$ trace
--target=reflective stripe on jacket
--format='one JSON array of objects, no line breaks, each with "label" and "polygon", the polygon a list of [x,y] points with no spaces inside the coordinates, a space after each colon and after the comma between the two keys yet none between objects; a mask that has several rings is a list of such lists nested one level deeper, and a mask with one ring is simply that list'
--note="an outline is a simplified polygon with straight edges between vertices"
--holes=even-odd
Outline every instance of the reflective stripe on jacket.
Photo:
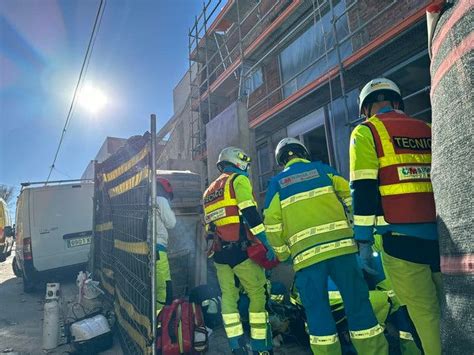
[{"label": "reflective stripe on jacket", "polygon": [[320,162],[312,162],[302,159],[292,159],[281,173],[272,178],[266,196],[264,218],[268,239],[281,262],[291,256],[295,271],[299,270],[321,261],[337,256],[356,252],[357,249],[346,213],[350,213],[351,200],[348,182],[329,166]]},{"label": "reflective stripe on jacket", "polygon": [[252,186],[249,179],[246,175],[242,174],[223,172],[208,188],[203,195],[204,203],[205,221],[208,226],[214,224],[216,229],[216,233],[223,241],[234,242],[239,241],[241,230],[241,223],[245,224],[246,237],[252,241],[256,241],[253,237],[265,231],[262,220],[257,210],[257,205],[254,198]]},{"label": "reflective stripe on jacket", "polygon": [[238,175],[236,174],[223,173],[211,184],[205,192],[203,197],[204,201],[205,223],[208,225],[213,224],[215,225],[216,233],[222,240],[230,242],[235,242],[239,240],[240,219],[238,206],[232,181]]},{"label": "reflective stripe on jacket", "polygon": [[385,221],[389,223],[420,223],[435,222],[436,216],[433,191],[430,178],[431,156],[431,129],[425,122],[410,118],[404,114],[393,111],[372,117],[363,124],[369,127],[373,135],[379,164],[378,177],[382,205]]}]

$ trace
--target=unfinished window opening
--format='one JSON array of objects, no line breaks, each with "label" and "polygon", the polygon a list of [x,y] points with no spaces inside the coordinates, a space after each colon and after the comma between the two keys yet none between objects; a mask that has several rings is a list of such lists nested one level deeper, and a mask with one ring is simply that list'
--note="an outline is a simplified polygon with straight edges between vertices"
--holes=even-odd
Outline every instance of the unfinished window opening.
[{"label": "unfinished window opening", "polygon": [[251,94],[263,84],[263,74],[262,69],[263,68],[259,67],[255,70],[246,78],[245,83],[245,91],[247,95]]},{"label": "unfinished window opening", "polygon": [[326,137],[325,126],[323,125],[318,127],[303,135],[303,139],[304,143],[309,151],[310,155],[311,161],[321,161],[324,163],[329,164],[329,157],[327,141]]},{"label": "unfinished window opening", "polygon": [[429,94],[430,94],[430,70],[429,72],[430,63],[427,50],[425,50],[396,66],[383,75],[396,82],[400,87],[404,101],[405,107],[405,112],[410,116],[427,122],[431,122],[431,106]]},{"label": "unfinished window opening", "polygon": [[288,136],[299,139],[308,149],[310,154],[311,160],[318,160],[328,164],[330,163],[329,155],[328,142],[326,134],[326,128],[324,107],[314,111],[293,123],[289,125],[287,129],[288,133]]},{"label": "unfinished window opening", "polygon": [[261,145],[257,147],[257,154],[258,168],[259,176],[258,174],[259,190],[262,192],[267,190],[268,185],[269,181],[273,175],[273,166],[271,158],[272,156],[271,152],[271,148],[267,141]]}]

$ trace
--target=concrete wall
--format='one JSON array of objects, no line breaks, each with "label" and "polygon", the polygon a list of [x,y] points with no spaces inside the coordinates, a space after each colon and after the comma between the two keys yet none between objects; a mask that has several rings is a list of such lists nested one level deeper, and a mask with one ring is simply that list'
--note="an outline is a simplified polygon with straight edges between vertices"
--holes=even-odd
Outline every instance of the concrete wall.
[{"label": "concrete wall", "polygon": [[178,84],[177,84],[173,90],[173,104],[174,114],[178,113],[183,110],[186,105],[188,98],[190,94],[190,70],[192,79],[194,79],[196,75],[197,69],[197,65],[195,62],[182,78]]},{"label": "concrete wall", "polygon": [[211,181],[218,177],[219,173],[215,165],[218,159],[219,154],[222,149],[229,146],[235,146],[240,148],[247,152],[255,161],[255,143],[253,131],[249,130],[246,105],[240,101],[236,101],[207,124],[206,125],[208,172],[208,179]]},{"label": "concrete wall", "polygon": [[202,174],[202,161],[183,159],[168,159],[166,160],[162,160],[157,167],[158,169],[165,170],[190,171],[198,174]]}]

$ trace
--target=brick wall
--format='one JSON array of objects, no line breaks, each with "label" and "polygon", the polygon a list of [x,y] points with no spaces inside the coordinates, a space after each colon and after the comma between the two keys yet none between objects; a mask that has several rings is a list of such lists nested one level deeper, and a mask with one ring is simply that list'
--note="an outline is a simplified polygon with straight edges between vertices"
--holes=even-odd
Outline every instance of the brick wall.
[{"label": "brick wall", "polygon": [[[243,50],[253,43],[256,38],[269,26],[293,0],[278,0],[275,5],[275,0],[261,0],[260,3],[241,24],[240,35],[243,40],[242,46]],[[223,39],[219,38],[219,44],[223,57],[230,56],[225,61],[225,67],[229,66],[231,62],[238,60],[240,56],[239,35],[239,30],[236,23],[227,30],[225,37],[225,47]],[[209,43],[208,50],[208,57],[213,57],[209,64],[209,73],[215,72],[210,77],[210,84],[215,81],[224,70],[224,65],[222,65],[221,57],[219,53],[210,51],[210,48],[216,47]],[[253,7],[253,2],[245,3],[241,2],[241,7],[240,19],[243,20],[248,14],[245,10],[250,11]],[[208,42],[215,42],[214,34],[208,36]],[[236,16],[233,20],[237,21]]]},{"label": "brick wall", "polygon": [[[356,31],[361,26],[367,23],[363,30],[352,37],[353,51],[356,51],[377,37],[384,33],[398,23],[421,9],[424,9],[432,1],[426,0],[400,0],[391,5],[391,1],[370,0],[353,0],[348,2],[347,6],[357,1],[357,4],[348,13],[350,32]],[[369,21],[374,17],[373,21]],[[387,7],[386,11],[382,12]]]},{"label": "brick wall", "polygon": [[[262,66],[264,83],[250,95],[248,105],[249,109],[249,121],[257,117],[264,112],[281,101],[281,90],[276,90],[281,84],[278,56],[273,54]],[[263,97],[266,99],[262,101]]]}]

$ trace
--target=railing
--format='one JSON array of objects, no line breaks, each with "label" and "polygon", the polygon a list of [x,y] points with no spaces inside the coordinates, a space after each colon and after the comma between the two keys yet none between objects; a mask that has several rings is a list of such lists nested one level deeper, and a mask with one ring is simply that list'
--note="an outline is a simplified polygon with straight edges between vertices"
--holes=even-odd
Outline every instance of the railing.
[{"label": "railing", "polygon": [[[323,33],[325,50],[322,54],[307,63],[296,73],[283,81],[284,73],[279,74],[279,80],[272,80],[272,85],[265,83],[264,87],[256,91],[247,98],[249,117],[250,121],[256,120],[268,110],[293,95],[285,95],[284,90],[289,84],[306,74],[316,66],[325,66],[325,70],[313,77],[312,81],[319,81],[321,85],[339,76],[343,96],[345,95],[344,84],[344,63],[346,59],[373,41],[378,37],[394,28],[400,21],[414,14],[424,10],[430,1],[426,0],[408,1],[363,1],[355,0],[347,2],[343,12],[336,14],[333,5],[340,3],[339,1],[313,0],[313,7],[302,19],[249,68],[243,74],[242,82],[246,81],[258,67],[264,66],[272,59],[278,58],[290,40],[295,39],[313,23],[317,30]],[[330,26],[324,26],[321,20],[325,16],[330,16]],[[309,79],[305,84],[297,88],[297,92],[301,90],[311,81]],[[343,48],[351,47],[351,53],[343,53]],[[396,13],[398,17],[392,18],[388,17],[392,13]],[[337,30],[345,27],[347,33]],[[328,38],[334,38],[333,43],[329,43]]]}]

